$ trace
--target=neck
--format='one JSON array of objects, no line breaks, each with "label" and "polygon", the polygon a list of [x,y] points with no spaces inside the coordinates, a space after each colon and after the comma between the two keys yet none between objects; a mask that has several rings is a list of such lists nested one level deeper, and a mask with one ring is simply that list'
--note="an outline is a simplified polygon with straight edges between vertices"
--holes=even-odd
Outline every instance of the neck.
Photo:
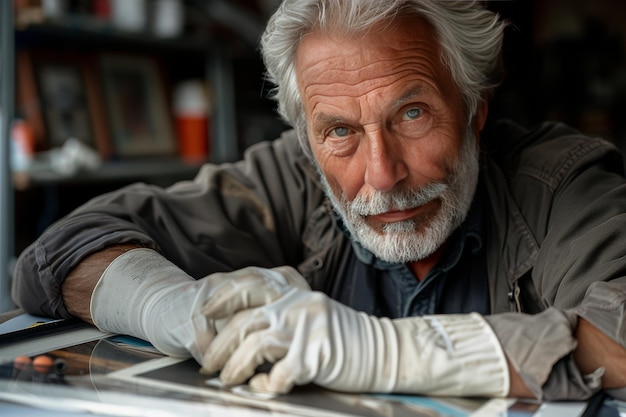
[{"label": "neck", "polygon": [[440,259],[444,251],[445,244],[437,249],[434,253],[423,259],[417,261],[409,262],[407,265],[411,270],[417,279],[420,283],[427,275],[437,263]]}]

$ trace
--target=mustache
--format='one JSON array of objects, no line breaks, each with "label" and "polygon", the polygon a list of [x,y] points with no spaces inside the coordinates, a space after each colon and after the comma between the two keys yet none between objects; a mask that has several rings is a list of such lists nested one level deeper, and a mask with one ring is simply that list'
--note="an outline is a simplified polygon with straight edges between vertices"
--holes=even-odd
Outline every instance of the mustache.
[{"label": "mustache", "polygon": [[442,196],[449,190],[449,186],[444,183],[436,182],[417,189],[410,189],[394,190],[386,192],[375,191],[366,195],[360,195],[351,201],[347,202],[347,207],[352,215],[361,216],[370,216],[396,210],[406,210],[424,205]]}]

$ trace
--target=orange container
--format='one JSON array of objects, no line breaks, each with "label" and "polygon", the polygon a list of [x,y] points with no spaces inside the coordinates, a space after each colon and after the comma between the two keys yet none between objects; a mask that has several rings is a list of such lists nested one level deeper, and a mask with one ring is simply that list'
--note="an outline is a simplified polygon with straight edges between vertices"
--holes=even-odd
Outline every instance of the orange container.
[{"label": "orange container", "polygon": [[179,145],[179,152],[181,157],[185,160],[193,163],[198,162],[202,162],[207,159],[210,151],[209,146],[209,122],[208,117],[189,115],[190,116],[180,115],[176,115],[175,122]]},{"label": "orange container", "polygon": [[177,85],[174,94],[174,116],[176,129],[179,145],[179,152],[182,159],[192,163],[200,163],[206,161],[210,154],[210,121],[211,107],[208,89],[202,80],[187,80]]}]

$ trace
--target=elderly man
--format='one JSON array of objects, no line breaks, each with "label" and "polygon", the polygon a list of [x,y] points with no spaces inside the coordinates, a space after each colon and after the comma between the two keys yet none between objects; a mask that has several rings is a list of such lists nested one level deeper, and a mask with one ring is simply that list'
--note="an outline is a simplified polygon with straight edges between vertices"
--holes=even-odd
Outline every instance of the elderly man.
[{"label": "elderly man", "polygon": [[[220,377],[228,385],[248,381],[253,389],[287,393],[294,384],[312,384],[343,391],[419,393],[437,395],[526,396],[545,399],[584,398],[603,388],[623,396],[626,385],[626,186],[619,152],[606,141],[585,137],[561,125],[547,124],[530,132],[505,121],[486,128],[489,98],[498,81],[500,48],[504,24],[494,14],[469,1],[391,0],[285,0],[269,23],[263,38],[263,53],[282,116],[296,128],[276,141],[255,146],[239,164],[205,165],[194,181],[178,184],[166,190],[139,184],[95,199],[51,227],[18,259],[14,298],[29,312],[65,317],[76,315],[106,330],[134,335],[148,340],[168,355],[191,355],[209,372],[221,370]],[[274,363],[269,373],[254,373],[265,361]]]}]

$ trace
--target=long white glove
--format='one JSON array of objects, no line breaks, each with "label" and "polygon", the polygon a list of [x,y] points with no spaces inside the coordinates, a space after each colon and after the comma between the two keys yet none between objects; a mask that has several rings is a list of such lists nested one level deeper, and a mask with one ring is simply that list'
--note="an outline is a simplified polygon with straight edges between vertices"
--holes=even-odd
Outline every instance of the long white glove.
[{"label": "long white glove", "polygon": [[[102,330],[135,336],[150,342],[163,353],[175,356],[187,356],[191,354],[200,364],[209,345],[221,323],[206,317],[203,310],[205,304],[209,299],[213,308],[235,312],[239,309],[260,306],[277,299],[291,287],[310,288],[305,280],[295,269],[288,267],[268,269],[250,267],[228,273],[216,273],[199,280],[194,279],[154,250],[142,248],[128,251],[116,258],[103,273],[92,294],[90,309],[94,324]],[[223,315],[223,322],[227,321],[227,315]]]},{"label": "long white glove", "polygon": [[[295,385],[314,383],[335,390],[361,392],[398,392],[453,396],[506,396],[509,389],[509,376],[506,360],[495,335],[483,318],[479,314],[430,316],[390,320],[377,318],[354,310],[333,300],[321,293],[292,288],[274,303],[238,313],[216,337],[207,352],[203,366],[209,373],[221,369],[220,377],[225,384],[240,384],[255,373],[255,368],[266,360],[275,364],[268,374],[259,373],[248,382],[251,388],[263,391],[286,393]],[[217,318],[230,312],[214,307],[209,301],[205,310],[208,316]]]}]

